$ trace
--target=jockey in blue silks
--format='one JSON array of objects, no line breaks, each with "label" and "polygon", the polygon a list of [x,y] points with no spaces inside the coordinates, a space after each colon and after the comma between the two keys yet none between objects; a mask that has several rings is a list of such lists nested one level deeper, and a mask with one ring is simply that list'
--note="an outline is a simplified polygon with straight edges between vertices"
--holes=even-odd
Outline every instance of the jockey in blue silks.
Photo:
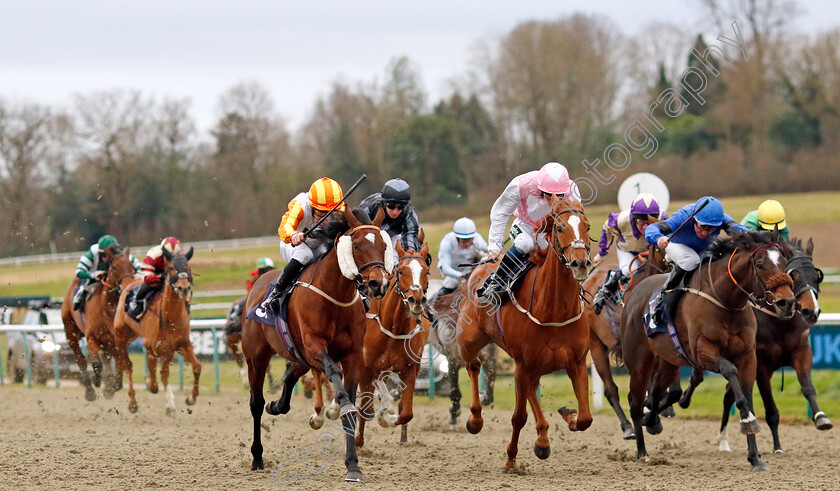
[{"label": "jockey in blue silks", "polygon": [[438,256],[438,267],[443,277],[443,284],[436,296],[448,294],[454,292],[458,285],[460,278],[465,277],[474,269],[470,266],[458,266],[462,264],[472,262],[486,253],[488,245],[484,238],[477,231],[475,223],[467,217],[462,217],[456,221],[453,227],[453,231],[444,236],[440,244]]}]

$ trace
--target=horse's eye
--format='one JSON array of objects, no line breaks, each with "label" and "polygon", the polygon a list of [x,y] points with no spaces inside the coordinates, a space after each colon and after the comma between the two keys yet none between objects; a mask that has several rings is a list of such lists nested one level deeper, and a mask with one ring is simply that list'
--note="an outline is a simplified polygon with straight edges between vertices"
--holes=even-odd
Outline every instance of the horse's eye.
[{"label": "horse's eye", "polygon": [[764,263],[758,262],[757,261],[756,265],[759,270],[764,270],[765,268],[763,264]]},{"label": "horse's eye", "polygon": [[353,249],[359,249],[359,245],[355,243],[353,243]]}]

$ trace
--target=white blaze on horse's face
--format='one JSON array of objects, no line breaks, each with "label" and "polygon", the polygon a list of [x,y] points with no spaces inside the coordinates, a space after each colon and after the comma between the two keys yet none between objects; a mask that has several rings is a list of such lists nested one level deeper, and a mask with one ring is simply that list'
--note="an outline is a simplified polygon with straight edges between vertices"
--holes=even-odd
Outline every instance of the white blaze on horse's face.
[{"label": "white blaze on horse's face", "polygon": [[365,238],[373,244],[377,243],[376,242],[376,236],[372,232],[367,234],[366,234]]},{"label": "white blaze on horse's face", "polygon": [[772,263],[777,266],[779,265],[779,261],[781,256],[779,251],[775,250],[770,250],[766,253]]},{"label": "white blaze on horse's face", "polygon": [[817,316],[819,316],[820,312],[821,312],[819,307],[818,300],[818,299],[813,288],[809,288],[813,301],[814,305],[814,310]]},{"label": "white blaze on horse's face", "polygon": [[413,259],[408,266],[412,273],[412,289],[418,289],[423,290],[420,284],[420,280],[422,272],[422,266],[417,259]]},{"label": "white blaze on horse's face", "polygon": [[580,232],[579,228],[581,223],[580,217],[576,215],[572,215],[568,218],[567,222],[572,228],[574,232],[576,240],[580,240]]}]

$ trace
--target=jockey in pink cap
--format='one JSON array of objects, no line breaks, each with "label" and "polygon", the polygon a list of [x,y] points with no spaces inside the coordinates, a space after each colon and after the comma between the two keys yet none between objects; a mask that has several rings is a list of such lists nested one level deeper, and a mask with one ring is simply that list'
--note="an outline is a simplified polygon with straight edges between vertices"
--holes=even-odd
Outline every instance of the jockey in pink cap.
[{"label": "jockey in pink cap", "polygon": [[527,267],[527,256],[538,245],[543,248],[548,246],[548,239],[545,233],[536,231],[543,218],[551,211],[550,200],[553,194],[560,197],[569,196],[580,202],[579,193],[565,166],[555,162],[546,163],[539,171],[532,171],[514,178],[508,185],[494,204],[491,210],[491,224],[489,233],[488,248],[490,256],[497,259],[502,256],[504,234],[512,214],[514,218],[510,231],[512,246],[505,252],[498,270],[488,278],[483,287],[478,290],[478,295],[484,297],[507,290]]}]

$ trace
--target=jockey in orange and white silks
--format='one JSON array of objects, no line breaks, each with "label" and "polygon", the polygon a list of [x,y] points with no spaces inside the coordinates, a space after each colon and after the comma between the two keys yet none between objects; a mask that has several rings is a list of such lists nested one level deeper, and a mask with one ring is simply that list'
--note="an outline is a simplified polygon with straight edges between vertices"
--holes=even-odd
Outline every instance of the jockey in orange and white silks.
[{"label": "jockey in orange and white silks", "polygon": [[547,247],[549,242],[545,233],[536,231],[542,220],[551,210],[550,199],[553,195],[561,197],[569,196],[580,202],[579,193],[565,166],[555,162],[549,162],[537,171],[532,171],[514,178],[508,185],[494,204],[491,210],[491,223],[488,240],[488,248],[490,255],[496,258],[502,256],[505,229],[512,215],[514,217],[509,236],[514,244],[506,252],[496,273],[490,276],[478,293],[482,296],[489,292],[487,288],[497,292],[507,287],[508,282],[516,279],[528,255],[536,246]]}]

